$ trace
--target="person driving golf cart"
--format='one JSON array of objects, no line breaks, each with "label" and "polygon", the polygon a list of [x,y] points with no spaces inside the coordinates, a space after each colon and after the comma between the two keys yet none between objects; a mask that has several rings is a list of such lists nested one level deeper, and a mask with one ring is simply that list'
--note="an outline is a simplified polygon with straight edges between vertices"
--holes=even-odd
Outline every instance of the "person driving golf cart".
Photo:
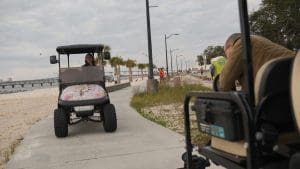
[{"label": "person driving golf cart", "polygon": [[84,63],[83,67],[88,66],[95,66],[96,65],[95,62],[94,57],[91,53],[87,53],[85,56],[85,65]]}]

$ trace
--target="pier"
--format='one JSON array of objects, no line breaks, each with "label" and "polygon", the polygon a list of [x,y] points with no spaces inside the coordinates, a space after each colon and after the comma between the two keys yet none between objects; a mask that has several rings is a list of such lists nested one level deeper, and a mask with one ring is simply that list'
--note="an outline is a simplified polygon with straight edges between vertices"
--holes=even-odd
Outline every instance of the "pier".
[{"label": "pier", "polygon": [[50,84],[48,85],[52,86],[58,82],[58,78],[48,78],[46,79],[27,80],[19,81],[1,82],[0,84],[0,87],[3,89],[7,88],[5,87],[12,86],[10,87],[15,88],[17,86],[21,86],[19,87],[24,88],[25,85],[31,85],[33,87],[37,85],[42,86],[45,84]]}]

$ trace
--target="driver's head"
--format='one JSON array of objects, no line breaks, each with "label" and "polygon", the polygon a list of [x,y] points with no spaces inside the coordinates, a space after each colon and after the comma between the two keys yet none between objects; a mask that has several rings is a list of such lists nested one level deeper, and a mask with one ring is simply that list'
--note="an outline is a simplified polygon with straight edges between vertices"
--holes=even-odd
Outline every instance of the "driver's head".
[{"label": "driver's head", "polygon": [[94,66],[95,64],[94,58],[92,54],[88,53],[87,55],[86,53],[85,60],[85,64]]},{"label": "driver's head", "polygon": [[232,52],[232,48],[237,40],[240,39],[241,35],[240,33],[235,33],[231,35],[230,35],[226,41],[224,45],[224,51],[227,59],[228,58],[231,56]]}]

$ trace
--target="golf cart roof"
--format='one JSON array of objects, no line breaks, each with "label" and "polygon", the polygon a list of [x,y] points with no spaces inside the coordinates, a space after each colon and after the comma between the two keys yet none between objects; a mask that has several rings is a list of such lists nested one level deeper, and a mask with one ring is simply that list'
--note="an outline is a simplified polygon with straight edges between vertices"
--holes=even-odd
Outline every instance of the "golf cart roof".
[{"label": "golf cart roof", "polygon": [[56,49],[56,51],[60,54],[72,54],[89,53],[97,53],[102,51],[104,47],[104,45],[100,44],[78,44],[74,45],[60,46],[59,45]]}]

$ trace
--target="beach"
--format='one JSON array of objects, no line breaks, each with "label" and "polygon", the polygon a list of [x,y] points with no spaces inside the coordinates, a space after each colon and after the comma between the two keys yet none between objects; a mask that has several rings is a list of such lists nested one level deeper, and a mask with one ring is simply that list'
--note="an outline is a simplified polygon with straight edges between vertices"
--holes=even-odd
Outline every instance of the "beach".
[{"label": "beach", "polygon": [[56,108],[57,104],[58,88],[48,88],[46,89],[36,89],[36,90],[17,93],[5,94],[0,94],[0,169],[5,168],[5,162],[7,161],[17,145],[23,138],[23,137],[31,126],[38,121],[44,118]]}]

